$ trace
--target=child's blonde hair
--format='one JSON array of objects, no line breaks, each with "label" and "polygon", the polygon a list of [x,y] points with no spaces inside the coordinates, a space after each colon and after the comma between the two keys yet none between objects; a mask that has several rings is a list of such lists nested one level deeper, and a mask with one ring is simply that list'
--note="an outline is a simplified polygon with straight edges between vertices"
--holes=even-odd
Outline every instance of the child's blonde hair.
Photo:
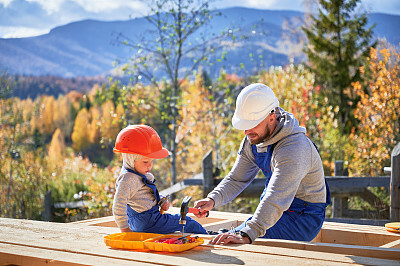
[{"label": "child's blonde hair", "polygon": [[122,153],[123,163],[124,168],[126,168],[130,169],[135,170],[134,166],[134,162],[140,160],[146,156],[135,154]]}]

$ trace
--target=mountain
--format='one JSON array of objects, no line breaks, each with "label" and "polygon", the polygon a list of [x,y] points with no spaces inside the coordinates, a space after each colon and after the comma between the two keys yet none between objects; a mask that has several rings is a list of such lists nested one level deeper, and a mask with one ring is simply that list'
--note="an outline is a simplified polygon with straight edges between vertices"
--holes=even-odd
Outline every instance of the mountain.
[{"label": "mountain", "polygon": [[[110,74],[113,68],[113,61],[117,60],[126,61],[135,52],[125,45],[119,45],[117,41],[118,34],[122,33],[135,41],[144,34],[150,34],[151,27],[145,18],[137,18],[131,20],[107,22],[91,20],[80,21],[54,28],[48,34],[28,38],[0,39],[0,68],[5,69],[8,73],[38,76],[49,75],[64,77],[97,76]],[[300,12],[292,11],[277,11],[242,8],[236,7],[221,10],[222,15],[214,18],[211,24],[210,33],[218,33],[224,30],[241,28],[245,32],[251,32],[254,28],[258,34],[254,37],[234,45],[225,47],[227,54],[225,62],[215,66],[209,70],[215,73],[219,73],[218,68],[224,66],[227,71],[238,71],[242,62],[246,65],[245,69],[250,71],[254,70],[259,66],[267,67],[273,65],[284,65],[289,62],[289,58],[296,54],[296,50],[290,51],[287,45],[283,45],[283,37],[284,31],[282,27],[285,20],[290,20],[304,15]],[[400,41],[400,16],[377,13],[371,13],[369,17],[369,25],[376,24],[374,31],[376,38],[386,38],[388,42],[397,45]],[[252,61],[248,54],[252,53],[258,59]],[[301,60],[301,57],[295,57],[294,60]],[[297,53],[301,48],[297,47]]]}]

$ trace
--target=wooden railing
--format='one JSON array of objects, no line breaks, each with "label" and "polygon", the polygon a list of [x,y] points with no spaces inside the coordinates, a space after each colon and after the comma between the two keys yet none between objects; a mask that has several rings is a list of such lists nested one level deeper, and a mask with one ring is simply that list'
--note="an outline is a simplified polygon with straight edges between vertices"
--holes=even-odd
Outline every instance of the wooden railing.
[{"label": "wooden railing", "polygon": [[[332,218],[340,218],[344,217],[353,218],[361,218],[363,211],[352,210],[348,209],[347,203],[349,197],[358,196],[372,205],[378,204],[383,208],[375,212],[385,212],[383,216],[390,217],[390,221],[400,221],[400,144],[397,144],[392,153],[391,158],[391,176],[363,177],[351,177],[345,176],[346,172],[343,166],[343,161],[337,161],[335,164],[335,176],[325,176],[331,192],[332,202]],[[160,194],[172,194],[189,186],[197,185],[203,187],[203,196],[206,197],[209,192],[223,180],[215,177],[213,173],[212,151],[209,151],[203,158],[203,172],[190,179],[186,179],[175,185],[160,192]],[[257,178],[237,197],[248,197],[255,198],[260,196],[264,188],[266,179],[264,178]],[[369,187],[379,187],[390,188],[390,207],[366,188]]]},{"label": "wooden railing", "polygon": [[[395,146],[391,158],[390,176],[364,177],[350,177],[346,176],[346,171],[343,167],[343,161],[339,161],[335,162],[335,176],[325,176],[331,192],[332,202],[332,219],[340,219],[344,217],[351,218],[362,218],[363,211],[349,209],[347,205],[348,199],[350,197],[358,196],[372,205],[372,206],[377,204],[383,207],[375,212],[384,212],[383,216],[390,217],[391,221],[400,221],[400,143]],[[162,195],[173,194],[190,186],[203,186],[203,197],[205,197],[223,180],[213,175],[213,170],[212,149],[203,157],[202,164],[202,172],[189,179],[187,179],[159,192]],[[64,203],[57,203],[53,204],[51,198],[51,192],[48,192],[45,197],[44,220],[49,221],[51,218],[51,211],[54,207],[59,208],[77,208],[85,205],[84,201]],[[266,178],[256,178],[238,197],[258,198],[264,189]],[[379,187],[390,188],[390,207],[366,188],[369,187]]]}]

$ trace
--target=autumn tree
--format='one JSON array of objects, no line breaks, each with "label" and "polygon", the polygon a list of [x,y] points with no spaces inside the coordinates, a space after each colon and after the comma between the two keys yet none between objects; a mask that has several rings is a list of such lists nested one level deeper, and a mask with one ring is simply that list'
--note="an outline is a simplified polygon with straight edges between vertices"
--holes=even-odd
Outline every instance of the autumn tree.
[{"label": "autumn tree", "polygon": [[358,97],[350,85],[354,82],[362,82],[363,78],[360,74],[359,67],[363,65],[369,53],[370,47],[377,44],[371,42],[373,34],[372,30],[374,26],[367,28],[368,19],[366,13],[359,13],[356,9],[357,5],[360,0],[318,0],[319,5],[318,16],[311,15],[312,23],[310,28],[303,27],[309,43],[304,50],[308,57],[311,69],[315,75],[315,86],[321,86],[322,95],[328,97],[330,105],[335,106],[339,106],[338,120],[343,132],[349,133],[351,126],[355,123],[352,111],[358,102]]},{"label": "autumn tree", "polygon": [[54,96],[44,96],[43,99],[42,103],[40,107],[40,129],[41,133],[46,134],[44,135],[52,136],[53,132],[55,131],[54,116],[57,110],[57,104],[55,99]]},{"label": "autumn tree", "polygon": [[101,140],[102,144],[106,147],[113,144],[117,135],[121,129],[120,122],[120,118],[117,113],[113,102],[109,100],[103,103],[100,108],[101,108],[101,121],[100,128]]},{"label": "autumn tree", "polygon": [[360,81],[353,84],[354,90],[360,98],[360,100],[355,111],[355,117],[361,121],[357,130],[353,130],[350,139],[353,143],[354,147],[352,157],[352,163],[356,166],[351,170],[355,174],[369,174],[373,176],[381,174],[384,166],[390,165],[390,161],[391,153],[396,144],[400,141],[400,78],[400,53],[392,48],[385,48],[381,50],[372,49],[368,60],[369,64],[362,68],[362,72],[369,70],[372,76],[369,85],[368,91],[363,90]]},{"label": "autumn tree", "polygon": [[267,71],[260,73],[254,80],[267,84],[278,95],[281,107],[295,116],[299,121],[300,125],[307,129],[307,134],[312,141],[318,146],[323,163],[325,172],[328,176],[332,173],[335,160],[344,160],[343,149],[344,151],[347,142],[346,137],[341,132],[337,119],[339,108],[331,105],[327,97],[321,97],[321,90],[320,86],[313,87],[314,74],[307,68],[303,65],[295,65],[291,64],[284,67],[272,67]]},{"label": "autumn tree", "polygon": [[41,185],[44,184],[43,179],[44,171],[40,171],[42,155],[42,149],[32,147],[32,139],[30,133],[29,121],[34,105],[30,99],[26,100],[22,100],[12,97],[0,99],[0,118],[1,122],[0,133],[0,186],[2,190],[0,194],[0,217],[25,218],[31,219],[37,217],[42,204],[38,204],[40,201]]},{"label": "autumn tree", "polygon": [[52,139],[49,145],[48,152],[48,156],[49,162],[55,166],[60,165],[62,165],[62,162],[66,154],[66,150],[65,152],[66,147],[64,138],[65,138],[62,132],[59,128],[57,128],[54,133],[52,137]]},{"label": "autumn tree", "polygon": [[83,107],[79,112],[75,120],[75,122],[71,138],[73,143],[73,147],[75,151],[80,151],[89,146],[90,145],[89,138],[88,130],[88,126],[90,123],[90,115],[87,109]]},{"label": "autumn tree", "polygon": [[160,101],[161,109],[165,110],[165,114],[160,115],[166,120],[168,125],[170,142],[167,146],[171,152],[171,167],[172,183],[176,183],[176,167],[177,145],[176,137],[180,121],[179,111],[182,97],[181,82],[186,79],[199,67],[201,63],[206,61],[213,52],[218,42],[212,42],[219,37],[207,34],[206,27],[216,13],[210,10],[208,0],[155,0],[150,2],[151,15],[146,16],[150,28],[142,38],[140,42],[135,42],[130,38],[121,34],[119,40],[134,49],[135,53],[130,62],[124,69],[126,73],[132,75],[135,81],[145,80],[152,83],[154,88],[163,90],[164,98]]},{"label": "autumn tree", "polygon": [[96,106],[94,106],[89,110],[91,119],[89,126],[88,124],[88,128],[89,142],[92,144],[99,144],[101,139],[101,134],[100,130],[101,124],[101,112],[100,107]]},{"label": "autumn tree", "polygon": [[69,136],[72,134],[73,126],[73,122],[74,122],[71,111],[72,105],[71,99],[68,97],[64,96],[60,96],[57,100],[56,106],[53,117],[55,127],[60,129],[62,132],[64,136]]}]

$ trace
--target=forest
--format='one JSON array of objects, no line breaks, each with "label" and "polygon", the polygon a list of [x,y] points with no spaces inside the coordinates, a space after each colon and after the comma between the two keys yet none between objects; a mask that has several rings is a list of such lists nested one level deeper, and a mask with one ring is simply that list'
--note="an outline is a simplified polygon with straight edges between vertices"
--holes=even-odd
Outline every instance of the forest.
[{"label": "forest", "polygon": [[[211,79],[210,74],[197,63],[206,59],[202,55],[193,64],[190,74],[178,75],[179,71],[165,71],[165,77],[157,81],[146,74],[151,65],[144,63],[152,57],[169,55],[172,60],[157,63],[180,68],[179,60],[172,61],[182,50],[157,46],[124,68],[126,73],[135,77],[130,83],[110,78],[110,82],[92,84],[90,89],[77,88],[57,96],[44,94],[33,97],[11,97],[16,87],[15,77],[3,72],[0,78],[1,87],[0,108],[0,217],[6,217],[42,220],[45,193],[51,190],[54,202],[70,202],[84,200],[87,207],[56,209],[53,214],[53,221],[65,222],[111,215],[112,202],[115,189],[115,181],[121,168],[121,156],[112,152],[117,133],[129,124],[146,124],[152,126],[159,134],[165,147],[171,151],[171,156],[155,161],[152,172],[157,179],[157,187],[161,190],[201,172],[202,158],[209,150],[213,150],[215,171],[223,178],[228,172],[233,164],[241,141],[245,135],[232,127],[231,120],[235,106],[235,100],[241,89],[251,83],[258,82],[268,85],[278,97],[282,108],[292,113],[307,130],[307,134],[319,148],[326,176],[333,176],[334,160],[343,160],[350,176],[384,176],[383,168],[390,165],[391,152],[400,139],[400,58],[399,47],[394,47],[384,42],[372,43],[368,29],[363,30],[363,17],[350,17],[361,24],[359,28],[343,30],[342,40],[332,39],[325,41],[333,34],[319,31],[320,24],[325,23],[325,28],[332,29],[330,14],[335,15],[335,6],[326,3],[325,10],[317,17],[312,17],[314,24],[303,30],[309,42],[304,51],[308,56],[308,62],[260,69],[255,73],[243,76],[221,70],[217,79]],[[234,200],[237,212],[249,213],[255,210],[257,199],[239,199]],[[172,206],[178,206],[184,195],[190,195],[196,200],[202,197],[199,187],[191,187],[176,194]],[[353,197],[349,205],[359,209],[373,209],[377,207]],[[170,31],[165,33],[171,46],[185,45],[184,41],[178,42],[174,38],[180,38],[175,27],[173,35]],[[389,204],[389,194],[386,188],[374,188],[370,191]],[[348,25],[349,13],[355,8],[350,5],[342,9],[343,17],[342,26]],[[331,51],[342,41],[343,45],[338,55]],[[360,42],[353,36],[358,33],[366,42]],[[191,25],[194,31],[202,26],[198,23]],[[199,16],[199,12],[195,13],[186,10],[188,14]],[[207,9],[203,15],[208,16]]]}]

